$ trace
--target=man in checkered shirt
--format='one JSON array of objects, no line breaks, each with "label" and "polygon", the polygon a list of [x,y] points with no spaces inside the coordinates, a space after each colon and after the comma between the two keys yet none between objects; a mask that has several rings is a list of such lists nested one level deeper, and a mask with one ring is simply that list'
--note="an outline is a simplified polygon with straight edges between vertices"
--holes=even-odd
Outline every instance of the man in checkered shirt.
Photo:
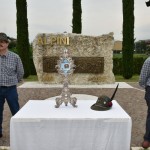
[{"label": "man in checkered shirt", "polygon": [[141,71],[139,82],[139,85],[144,88],[145,88],[145,98],[148,108],[147,114],[146,125],[146,131],[144,136],[144,140],[142,144],[143,149],[144,148],[146,148],[150,147],[150,57],[148,57],[144,63],[142,68]]},{"label": "man in checkered shirt", "polygon": [[2,132],[3,112],[5,100],[7,100],[10,110],[13,116],[19,110],[18,95],[17,90],[17,86],[16,88],[17,83],[21,81],[23,77],[24,73],[24,71],[22,63],[20,57],[16,54],[8,50],[9,41],[7,35],[4,33],[0,33],[0,137],[1,139],[3,135]]}]

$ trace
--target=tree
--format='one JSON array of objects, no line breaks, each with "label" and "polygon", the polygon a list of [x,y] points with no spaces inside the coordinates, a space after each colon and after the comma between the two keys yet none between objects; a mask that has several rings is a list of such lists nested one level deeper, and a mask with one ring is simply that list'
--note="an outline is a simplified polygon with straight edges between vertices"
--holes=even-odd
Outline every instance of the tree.
[{"label": "tree", "polygon": [[136,53],[146,53],[147,47],[146,42],[144,40],[142,41],[143,40],[135,42],[135,47]]},{"label": "tree", "polygon": [[72,27],[72,33],[79,33],[79,35],[82,31],[82,11],[81,4],[81,0],[73,0],[73,12]]},{"label": "tree", "polygon": [[30,53],[29,51],[30,45],[29,47],[28,31],[28,27],[27,10],[27,4],[26,0],[16,0],[17,17],[17,22],[16,20],[17,24],[17,49],[18,53],[22,60],[25,72],[24,78],[25,76],[25,78],[29,76],[30,74],[30,62],[29,64],[30,60],[29,59],[30,55],[29,57]]},{"label": "tree", "polygon": [[122,50],[123,54],[122,56],[123,60],[123,77],[127,79],[131,78],[133,74],[133,60],[134,44],[134,0],[122,0],[123,6],[123,46]]}]

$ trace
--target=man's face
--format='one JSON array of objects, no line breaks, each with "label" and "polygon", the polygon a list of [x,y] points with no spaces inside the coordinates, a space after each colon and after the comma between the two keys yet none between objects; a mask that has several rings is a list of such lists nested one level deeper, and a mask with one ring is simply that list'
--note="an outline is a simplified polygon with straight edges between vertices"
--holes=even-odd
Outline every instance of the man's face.
[{"label": "man's face", "polygon": [[5,41],[0,41],[0,51],[2,51],[7,50],[9,43]]}]

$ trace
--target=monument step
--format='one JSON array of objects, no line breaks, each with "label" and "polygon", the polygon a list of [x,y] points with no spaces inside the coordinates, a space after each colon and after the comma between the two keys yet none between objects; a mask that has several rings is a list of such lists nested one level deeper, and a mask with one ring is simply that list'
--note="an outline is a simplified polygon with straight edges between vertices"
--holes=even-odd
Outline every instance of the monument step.
[{"label": "monument step", "polygon": [[0,146],[0,150],[10,150],[10,147],[6,146]]},{"label": "monument step", "polygon": [[131,150],[150,150],[150,148],[146,149],[145,149],[141,147],[131,147]]},{"label": "monument step", "polygon": [[[116,88],[117,84],[119,83],[119,88],[134,88],[125,82],[115,82],[114,84],[102,84],[96,85],[98,84],[93,85],[89,84],[90,85],[69,85],[70,88]],[[62,88],[62,85],[58,84],[46,84],[38,82],[24,82],[23,84],[18,87],[19,88]]]}]

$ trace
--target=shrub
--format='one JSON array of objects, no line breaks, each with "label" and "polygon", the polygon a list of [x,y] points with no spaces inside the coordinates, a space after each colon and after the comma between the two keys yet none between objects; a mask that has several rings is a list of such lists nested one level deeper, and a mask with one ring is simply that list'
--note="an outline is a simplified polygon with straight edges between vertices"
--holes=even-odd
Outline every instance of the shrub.
[{"label": "shrub", "polygon": [[[133,57],[133,74],[140,74],[141,69],[143,64],[147,57]],[[122,58],[113,58],[113,71],[115,75],[122,75],[123,74],[122,65]]]}]

